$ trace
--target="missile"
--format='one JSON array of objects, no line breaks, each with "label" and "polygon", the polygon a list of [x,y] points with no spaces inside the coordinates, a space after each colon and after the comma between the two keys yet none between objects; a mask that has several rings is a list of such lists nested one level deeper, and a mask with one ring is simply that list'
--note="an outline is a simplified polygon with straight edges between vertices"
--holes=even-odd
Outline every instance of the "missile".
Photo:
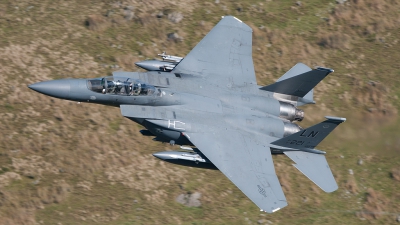
[{"label": "missile", "polygon": [[182,61],[183,57],[176,56],[170,55],[166,55],[166,51],[161,54],[157,54],[163,59],[163,61],[155,60],[147,60],[134,63],[138,66],[148,71],[165,71],[167,72],[172,71],[179,62]]},{"label": "missile", "polygon": [[154,60],[143,60],[145,61],[136,62],[135,65],[148,71],[169,71],[173,70],[177,63],[164,61]]},{"label": "missile", "polygon": [[153,156],[164,161],[175,164],[192,167],[201,168],[212,169],[216,170],[217,169],[214,164],[213,164],[204,156],[194,152],[189,152],[169,151],[166,151],[162,152],[154,153]]},{"label": "missile", "polygon": [[170,61],[178,63],[181,61],[182,61],[183,57],[168,55],[167,56],[165,51],[161,54],[159,54],[157,55],[163,58],[163,60]]}]

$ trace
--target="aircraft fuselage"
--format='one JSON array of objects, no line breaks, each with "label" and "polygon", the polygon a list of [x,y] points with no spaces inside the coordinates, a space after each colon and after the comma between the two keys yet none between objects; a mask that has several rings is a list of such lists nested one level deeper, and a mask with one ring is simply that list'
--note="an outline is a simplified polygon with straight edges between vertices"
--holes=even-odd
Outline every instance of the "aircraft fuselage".
[{"label": "aircraft fuselage", "polygon": [[[66,79],[40,82],[29,86],[32,90],[57,98],[80,102],[92,103],[118,107],[125,105],[150,107],[155,106],[179,106],[181,114],[186,114],[196,117],[196,111],[200,111],[202,116],[198,121],[204,121],[204,117],[212,117],[216,114],[223,114],[227,124],[238,127],[254,134],[261,133],[267,134],[278,139],[296,132],[302,129],[296,124],[287,119],[296,119],[296,113],[303,112],[290,105],[292,114],[288,113],[288,104],[276,100],[267,92],[259,90],[258,85],[249,85],[247,93],[237,92],[234,87],[229,91],[219,89],[217,84],[208,84],[199,80],[199,85],[188,85],[184,77],[170,73],[158,72],[139,73],[115,72],[113,77],[89,79]],[[189,129],[207,129],[207,124],[197,124],[189,123],[181,119],[177,120],[164,120],[160,118],[145,118],[138,116],[125,116],[131,120],[147,128],[146,135],[152,134],[156,137],[152,140],[180,145],[193,145],[183,133]],[[186,162],[185,158],[177,160],[169,160],[169,162],[206,168],[210,167],[201,163]],[[215,85],[215,90],[208,93],[203,92],[204,85]],[[274,150],[271,154],[280,154],[283,152]],[[239,110],[240,115],[236,114]],[[197,82],[189,82],[192,84]]]}]

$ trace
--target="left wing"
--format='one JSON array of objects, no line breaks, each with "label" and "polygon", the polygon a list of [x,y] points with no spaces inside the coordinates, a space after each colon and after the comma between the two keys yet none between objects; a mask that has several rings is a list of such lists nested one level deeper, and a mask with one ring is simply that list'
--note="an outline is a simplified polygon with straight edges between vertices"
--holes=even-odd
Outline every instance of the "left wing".
[{"label": "left wing", "polygon": [[219,87],[240,87],[249,84],[256,84],[256,80],[252,57],[252,29],[247,25],[235,17],[231,16],[225,16],[192,50],[172,71],[172,73],[184,74],[188,74],[204,78],[211,84],[219,85]]},{"label": "left wing", "polygon": [[270,150],[269,145],[259,141],[261,140],[266,143],[269,137],[265,136],[256,135],[237,130],[217,129],[215,133],[184,133],[187,138],[227,177],[251,200],[263,211],[272,213],[288,205],[278,179],[276,175]]}]

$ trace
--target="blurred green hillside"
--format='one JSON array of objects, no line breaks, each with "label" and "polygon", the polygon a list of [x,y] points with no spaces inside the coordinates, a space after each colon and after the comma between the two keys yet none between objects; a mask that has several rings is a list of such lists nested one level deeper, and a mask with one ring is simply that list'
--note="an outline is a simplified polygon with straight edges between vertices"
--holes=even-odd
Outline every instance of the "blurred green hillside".
[{"label": "blurred green hillside", "polygon": [[[400,2],[396,0],[266,0],[228,1],[224,0],[200,1],[123,0],[119,1],[65,0],[18,1],[2,0],[0,6],[0,224],[398,224],[400,216],[400,121],[398,114],[400,107]],[[306,119],[298,125],[305,127],[323,120],[325,115],[347,117],[347,121],[335,130],[318,148],[326,151],[328,160],[340,188],[334,193],[325,193],[292,166],[292,161],[284,155],[274,156],[275,167],[289,203],[287,207],[273,214],[260,213],[259,209],[249,200],[220,172],[184,167],[165,163],[152,157],[151,153],[174,148],[166,144],[157,143],[139,133],[141,127],[121,116],[118,108],[59,100],[41,95],[27,88],[29,84],[50,79],[99,77],[107,75],[116,70],[138,71],[133,62],[153,58],[163,51],[173,55],[185,56],[224,15],[234,15],[253,28],[253,55],[258,84],[263,85],[272,83],[299,61],[313,67],[322,65],[336,70],[330,75],[316,87],[314,95],[317,104],[303,107]],[[201,207],[187,207],[175,201],[178,195],[200,193]]]}]

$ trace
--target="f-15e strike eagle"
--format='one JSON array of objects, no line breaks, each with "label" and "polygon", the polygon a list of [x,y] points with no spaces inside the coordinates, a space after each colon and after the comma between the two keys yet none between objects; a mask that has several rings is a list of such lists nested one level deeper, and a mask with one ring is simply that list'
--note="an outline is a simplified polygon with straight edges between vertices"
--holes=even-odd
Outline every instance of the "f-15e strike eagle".
[{"label": "f-15e strike eagle", "polygon": [[154,140],[179,145],[186,151],[170,151],[154,153],[155,157],[168,162],[195,167],[218,169],[229,179],[252,201],[263,211],[272,213],[288,205],[276,174],[271,154],[285,154],[295,162],[294,166],[327,193],[335,191],[338,187],[325,157],[325,152],[315,148],[330,132],[347,119],[327,116],[325,121],[305,129],[292,122],[303,120],[304,112],[296,107],[313,102],[313,88],[334,70],[320,67],[313,70],[299,62],[273,84],[266,86],[257,86],[252,57],[252,29],[237,18],[226,15],[197,45],[185,58],[163,55],[159,55],[167,61],[144,61],[136,63],[149,72],[114,72],[112,76],[92,79],[65,79],[40,82],[28,86],[33,90],[53,97],[75,101],[101,104],[119,107],[122,115],[146,128],[140,132],[145,136],[155,136]]}]

